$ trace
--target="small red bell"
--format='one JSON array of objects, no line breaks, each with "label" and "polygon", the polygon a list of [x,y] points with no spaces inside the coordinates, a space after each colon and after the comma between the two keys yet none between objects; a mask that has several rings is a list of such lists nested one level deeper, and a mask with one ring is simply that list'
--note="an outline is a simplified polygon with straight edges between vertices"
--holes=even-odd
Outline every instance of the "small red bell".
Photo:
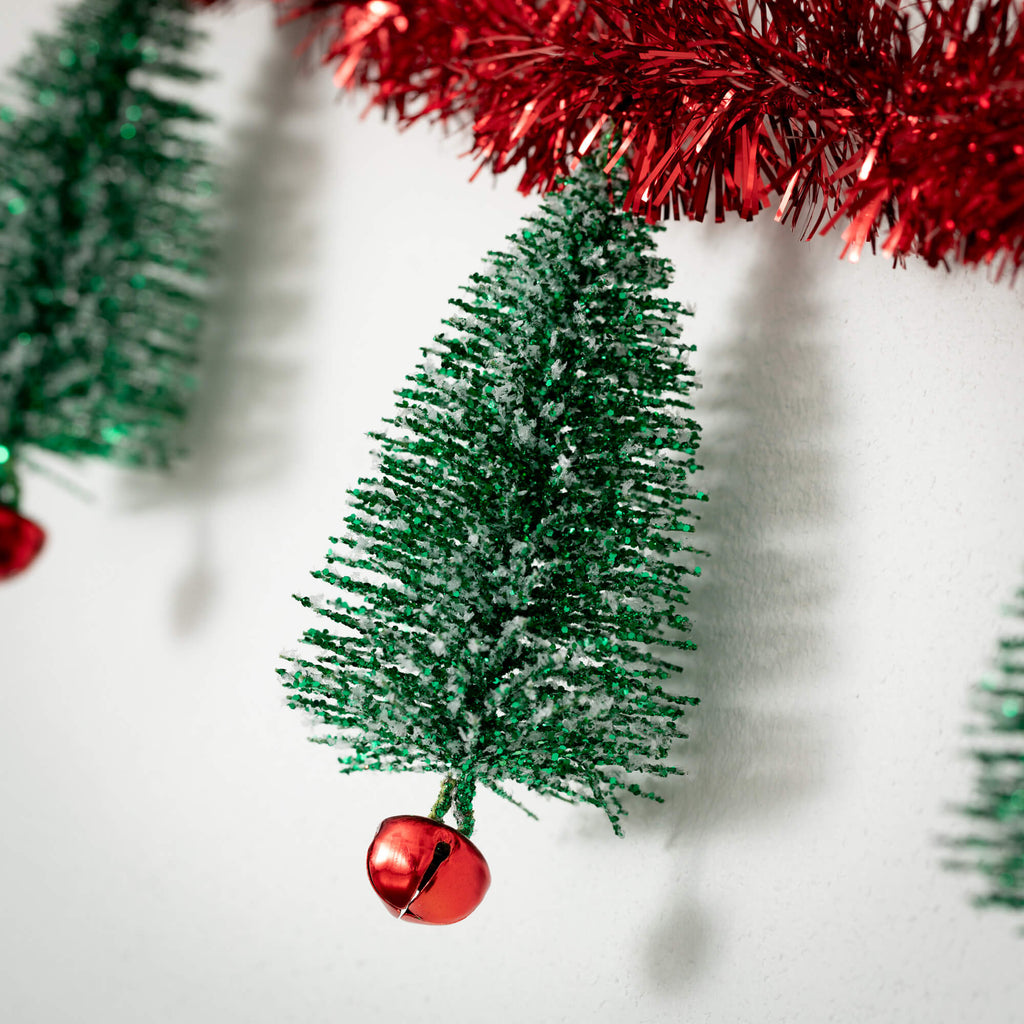
[{"label": "small red bell", "polygon": [[367,853],[367,870],[371,884],[390,912],[401,919],[430,924],[451,924],[466,918],[481,902],[490,884],[490,872],[484,856],[466,836],[438,820],[414,815],[388,817],[380,825]]},{"label": "small red bell", "polygon": [[22,516],[8,506],[0,505],[0,579],[4,579],[15,575],[28,567],[42,548],[45,538],[45,532],[36,523]]}]

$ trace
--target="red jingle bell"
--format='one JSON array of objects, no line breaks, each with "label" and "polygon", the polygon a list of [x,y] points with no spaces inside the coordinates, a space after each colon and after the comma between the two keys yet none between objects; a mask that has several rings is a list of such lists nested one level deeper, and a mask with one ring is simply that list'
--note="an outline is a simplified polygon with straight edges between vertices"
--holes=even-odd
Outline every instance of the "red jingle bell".
[{"label": "red jingle bell", "polygon": [[14,509],[0,504],[0,579],[4,579],[15,575],[28,567],[42,548],[45,538],[45,533],[39,525],[17,513]]},{"label": "red jingle bell", "polygon": [[367,870],[371,884],[390,912],[401,919],[429,924],[451,924],[466,918],[481,902],[490,884],[490,872],[484,856],[466,836],[438,820],[414,815],[400,815],[385,819],[380,825],[367,853]]}]

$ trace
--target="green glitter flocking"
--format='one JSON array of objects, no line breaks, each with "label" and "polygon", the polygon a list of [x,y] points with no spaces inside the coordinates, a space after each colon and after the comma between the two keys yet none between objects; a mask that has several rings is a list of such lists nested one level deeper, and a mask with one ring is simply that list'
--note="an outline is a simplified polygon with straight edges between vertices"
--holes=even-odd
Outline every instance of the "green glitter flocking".
[{"label": "green glitter flocking", "polygon": [[979,722],[971,732],[979,739],[972,753],[975,767],[974,793],[971,802],[960,809],[970,822],[970,832],[948,842],[958,853],[946,866],[973,872],[982,878],[984,889],[974,897],[976,905],[1024,911],[1024,592],[1022,588],[1010,613],[1017,621],[1017,632],[1000,640],[996,673],[978,684],[973,694]]},{"label": "green glitter flocking", "polygon": [[[199,279],[205,272],[209,236],[203,224],[205,208],[196,198],[196,183],[209,177],[206,147],[190,127],[203,119],[188,104],[169,100],[175,81],[199,80],[183,56],[198,38],[186,0],[88,0],[66,10],[56,33],[40,37],[18,66],[11,84],[21,99],[0,109],[0,291],[6,298],[0,306],[0,442],[11,452],[34,446],[70,456],[100,456],[131,465],[165,465],[181,451],[181,423],[191,399],[199,325]],[[160,119],[147,119],[144,134],[133,125],[155,108],[164,112]],[[158,57],[167,69],[148,67],[144,83],[135,72]]]},{"label": "green glitter flocking", "polygon": [[680,333],[680,305],[651,295],[669,283],[670,266],[654,255],[653,228],[610,203],[605,176],[585,165],[508,244],[452,303],[457,310],[398,395],[397,411],[380,433],[376,475],[353,487],[344,528],[315,577],[335,589],[331,599],[298,598],[320,617],[281,672],[292,706],[313,714],[325,728],[315,740],[341,748],[340,770],[436,771],[445,778],[438,806],[451,806],[463,831],[472,831],[474,791],[479,784],[511,800],[507,783],[601,808],[619,833],[623,792],[660,799],[630,779],[630,773],[673,774],[680,770],[666,762],[683,714],[697,699],[674,692],[678,653],[693,650],[685,608],[696,567],[691,506],[707,499],[689,485],[701,433],[687,398],[694,385]]}]

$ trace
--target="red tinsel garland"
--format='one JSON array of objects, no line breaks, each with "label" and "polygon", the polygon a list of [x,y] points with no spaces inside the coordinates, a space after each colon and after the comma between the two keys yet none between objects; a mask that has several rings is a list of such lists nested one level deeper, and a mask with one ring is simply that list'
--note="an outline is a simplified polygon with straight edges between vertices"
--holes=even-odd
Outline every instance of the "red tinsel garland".
[{"label": "red tinsel garland", "polygon": [[932,265],[948,259],[1019,267],[1024,257],[1024,31],[1019,20],[1024,0],[883,2],[879,0],[617,0],[277,0],[285,19],[311,17],[341,86],[367,86],[378,103],[406,122],[426,117],[472,121],[474,154],[496,172],[522,164],[521,190],[550,189],[608,128],[616,132],[606,166],[625,161],[631,184],[625,206],[650,218],[685,215],[700,220],[712,204],[717,221],[732,210],[749,219],[781,192],[775,219],[799,223],[807,237],[847,217],[844,253],[855,259],[883,222],[889,227],[881,249],[893,257],[916,251]]}]

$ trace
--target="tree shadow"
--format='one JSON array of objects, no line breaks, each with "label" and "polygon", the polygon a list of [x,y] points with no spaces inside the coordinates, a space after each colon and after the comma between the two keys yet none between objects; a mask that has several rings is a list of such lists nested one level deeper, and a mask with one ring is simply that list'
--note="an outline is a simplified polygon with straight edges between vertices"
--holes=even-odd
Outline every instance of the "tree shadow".
[{"label": "tree shadow", "polygon": [[314,256],[315,222],[305,203],[322,172],[323,158],[315,123],[305,116],[319,108],[316,90],[297,69],[293,48],[295,32],[277,31],[270,52],[255,69],[255,85],[246,98],[246,115],[226,144],[219,217],[221,223],[201,350],[200,386],[182,436],[189,457],[165,476],[133,474],[127,485],[126,504],[137,510],[178,502],[194,509],[195,524],[192,560],[184,566],[173,601],[173,624],[178,636],[193,631],[205,617],[216,590],[217,573],[212,565],[211,518],[213,501],[223,494],[260,487],[281,474],[294,441],[291,427],[302,367],[296,356],[304,312],[309,304],[306,281]]},{"label": "tree shadow", "polygon": [[667,802],[631,808],[627,827],[656,833],[680,853],[679,882],[673,880],[674,900],[649,937],[646,960],[654,983],[670,991],[684,986],[706,960],[713,924],[690,883],[703,861],[703,838],[714,831],[777,829],[785,809],[818,788],[828,767],[828,744],[817,718],[793,710],[793,695],[826,672],[829,647],[829,607],[835,594],[837,496],[831,444],[835,423],[830,351],[817,336],[816,255],[811,248],[780,232],[767,237],[726,343],[709,351],[699,417],[711,424],[702,453],[710,502],[704,510],[698,540],[712,553],[691,610],[698,651],[686,664],[686,692],[701,696],[702,705],[687,717],[689,737],[679,759],[689,776],[675,785],[659,787]]}]

